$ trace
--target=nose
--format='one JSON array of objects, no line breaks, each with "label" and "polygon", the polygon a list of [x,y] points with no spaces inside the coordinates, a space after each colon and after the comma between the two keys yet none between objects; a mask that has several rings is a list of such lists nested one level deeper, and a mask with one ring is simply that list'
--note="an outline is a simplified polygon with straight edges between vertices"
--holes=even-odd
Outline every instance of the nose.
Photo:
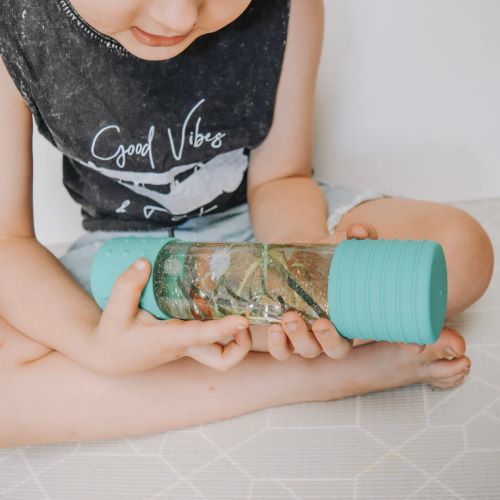
[{"label": "nose", "polygon": [[163,36],[172,37],[185,34],[191,30],[195,24],[198,18],[199,0],[153,0],[150,5],[150,14],[154,20],[160,23],[167,29],[167,33],[161,33]]}]

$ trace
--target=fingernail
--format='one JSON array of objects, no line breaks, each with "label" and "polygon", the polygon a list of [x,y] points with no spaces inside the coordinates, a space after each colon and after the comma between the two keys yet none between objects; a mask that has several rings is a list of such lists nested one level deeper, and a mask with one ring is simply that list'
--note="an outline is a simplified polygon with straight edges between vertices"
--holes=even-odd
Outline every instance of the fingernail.
[{"label": "fingernail", "polygon": [[134,267],[137,271],[141,271],[145,269],[146,267],[146,262],[143,260],[138,260],[134,263]]},{"label": "fingernail", "polygon": [[281,330],[275,328],[271,330],[271,333],[274,338],[279,338],[281,335]]},{"label": "fingernail", "polygon": [[446,352],[448,356],[452,357],[457,358],[459,357],[457,353],[449,346],[448,345],[445,349],[445,353]]},{"label": "fingernail", "polygon": [[325,336],[329,334],[330,332],[330,330],[328,329],[323,329],[321,330],[316,330],[316,332],[322,336]]},{"label": "fingernail", "polygon": [[287,329],[293,331],[297,329],[298,323],[297,321],[293,321],[284,324]]}]

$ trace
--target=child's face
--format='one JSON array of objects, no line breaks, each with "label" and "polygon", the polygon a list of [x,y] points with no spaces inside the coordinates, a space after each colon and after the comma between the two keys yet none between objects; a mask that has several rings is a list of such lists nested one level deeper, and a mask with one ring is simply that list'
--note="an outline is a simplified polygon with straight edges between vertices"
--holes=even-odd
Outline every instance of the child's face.
[{"label": "child's face", "polygon": [[244,12],[252,0],[71,0],[72,4],[82,18],[98,31],[115,39],[134,55],[140,58],[150,60],[164,60],[174,57],[182,52],[197,38],[205,34],[217,31],[232,22]]}]

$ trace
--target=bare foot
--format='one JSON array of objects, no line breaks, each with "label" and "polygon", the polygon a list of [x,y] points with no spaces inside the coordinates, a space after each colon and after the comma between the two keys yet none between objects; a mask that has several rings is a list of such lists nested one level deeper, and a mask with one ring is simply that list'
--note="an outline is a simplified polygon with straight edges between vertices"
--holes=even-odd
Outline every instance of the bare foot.
[{"label": "bare foot", "polygon": [[452,388],[462,383],[470,368],[471,360],[465,355],[465,341],[457,331],[444,327],[436,343],[426,346],[421,353],[414,353],[393,343],[383,342],[372,342],[356,346],[344,359],[333,360],[324,356],[311,360],[309,366],[322,400],[329,400],[424,382],[442,389]]}]

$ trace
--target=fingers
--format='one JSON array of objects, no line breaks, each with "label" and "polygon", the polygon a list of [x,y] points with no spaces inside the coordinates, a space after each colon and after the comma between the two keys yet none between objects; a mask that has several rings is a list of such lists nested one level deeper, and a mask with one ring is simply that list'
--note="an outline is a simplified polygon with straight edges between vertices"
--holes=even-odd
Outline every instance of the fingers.
[{"label": "fingers", "polygon": [[362,239],[378,239],[378,234],[376,228],[372,224],[364,223],[356,223],[350,225],[347,230],[347,238],[349,239],[353,238]]},{"label": "fingers", "polygon": [[[172,340],[178,347],[185,348],[196,346],[206,346],[213,343],[221,341],[228,337],[232,337],[242,332],[245,332],[249,327],[249,321],[244,317],[235,315],[231,315],[220,319],[203,321],[193,320],[194,321],[168,320],[165,325]],[[172,336],[175,335],[175,340]]]},{"label": "fingers", "polygon": [[305,322],[297,312],[292,310],[285,313],[282,318],[281,323],[282,327],[293,347],[294,352],[306,358],[314,358],[321,354],[322,349],[314,335],[308,328]]},{"label": "fingers", "polygon": [[251,349],[252,343],[250,331],[247,329],[238,331],[235,335],[233,340],[228,344],[224,346],[216,343],[211,345],[189,347],[186,351],[186,355],[199,362],[213,369],[225,371],[242,361]]},{"label": "fingers", "polygon": [[[274,324],[269,328],[268,335],[268,350],[271,355],[279,361],[283,361],[289,358],[295,353],[307,358],[312,358],[316,357],[323,352],[329,357],[333,359],[340,359],[346,356],[352,350],[352,341],[341,336],[330,321],[325,318],[318,319],[312,326],[312,332],[308,330],[307,325],[296,311],[289,311],[282,317],[282,325],[278,324]],[[296,321],[297,323],[295,328],[290,328],[290,323]]]},{"label": "fingers", "polygon": [[378,233],[376,229],[372,224],[366,223],[355,223],[348,226],[347,230],[334,232],[333,237],[333,243],[339,243],[347,239],[378,239]]},{"label": "fingers", "polygon": [[272,357],[279,361],[283,361],[291,357],[294,352],[294,348],[289,340],[287,335],[283,329],[279,324],[274,324],[269,328],[267,337],[268,341],[267,343],[268,351]]},{"label": "fingers", "polygon": [[352,350],[352,340],[342,337],[337,331],[334,325],[330,321],[325,318],[319,318],[312,326],[313,331],[316,338],[321,347],[322,351],[329,357],[333,359],[340,359],[346,356]]},{"label": "fingers", "polygon": [[139,259],[123,273],[117,279],[113,287],[111,295],[101,317],[101,323],[112,322],[116,327],[116,324],[125,324],[129,322],[138,314],[140,298],[144,288],[148,280],[150,272],[150,263],[144,259]]}]

